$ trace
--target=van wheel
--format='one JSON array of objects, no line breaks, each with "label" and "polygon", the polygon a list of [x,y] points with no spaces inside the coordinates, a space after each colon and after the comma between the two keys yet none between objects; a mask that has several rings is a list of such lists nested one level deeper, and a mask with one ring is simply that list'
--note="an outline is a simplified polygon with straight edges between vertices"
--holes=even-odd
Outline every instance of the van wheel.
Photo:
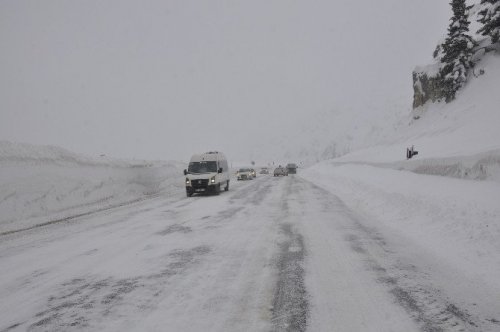
[{"label": "van wheel", "polygon": [[187,197],[191,197],[193,194],[188,192],[186,192]]},{"label": "van wheel", "polygon": [[229,190],[229,181],[228,179],[227,184],[224,190],[227,191]]},{"label": "van wheel", "polygon": [[215,194],[218,195],[220,194],[221,187],[219,182],[215,188]]}]

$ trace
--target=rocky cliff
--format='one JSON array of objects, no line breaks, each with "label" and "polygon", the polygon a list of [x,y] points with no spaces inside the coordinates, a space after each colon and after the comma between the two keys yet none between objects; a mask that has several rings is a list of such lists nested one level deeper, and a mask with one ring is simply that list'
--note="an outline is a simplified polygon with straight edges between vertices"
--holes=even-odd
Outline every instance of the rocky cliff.
[{"label": "rocky cliff", "polygon": [[413,101],[413,110],[423,105],[430,100],[433,102],[439,101],[445,98],[445,95],[442,82],[434,69],[435,66],[428,66],[426,67],[418,67],[414,70],[412,74],[413,78],[413,88],[414,92]]}]

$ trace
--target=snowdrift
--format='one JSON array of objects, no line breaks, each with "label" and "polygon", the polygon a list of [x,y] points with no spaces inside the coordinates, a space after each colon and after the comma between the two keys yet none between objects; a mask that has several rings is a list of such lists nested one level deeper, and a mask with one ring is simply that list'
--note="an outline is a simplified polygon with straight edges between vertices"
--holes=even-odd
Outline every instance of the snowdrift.
[{"label": "snowdrift", "polygon": [[97,159],[76,154],[58,147],[48,146],[38,146],[0,141],[0,233],[4,233],[32,227],[46,223],[88,213],[92,211],[100,210],[146,198],[157,194],[171,194],[182,189],[182,164],[177,162],[152,162],[117,160],[104,157]]}]

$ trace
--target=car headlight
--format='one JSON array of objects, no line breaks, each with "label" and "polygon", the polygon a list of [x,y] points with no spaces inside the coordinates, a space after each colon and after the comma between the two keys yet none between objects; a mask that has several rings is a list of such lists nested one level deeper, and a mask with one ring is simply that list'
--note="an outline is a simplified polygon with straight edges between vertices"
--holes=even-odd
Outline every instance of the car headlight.
[{"label": "car headlight", "polygon": [[190,185],[190,181],[189,178],[186,178],[186,185]]},{"label": "car headlight", "polygon": [[211,183],[215,183],[215,176],[213,176],[210,180]]}]

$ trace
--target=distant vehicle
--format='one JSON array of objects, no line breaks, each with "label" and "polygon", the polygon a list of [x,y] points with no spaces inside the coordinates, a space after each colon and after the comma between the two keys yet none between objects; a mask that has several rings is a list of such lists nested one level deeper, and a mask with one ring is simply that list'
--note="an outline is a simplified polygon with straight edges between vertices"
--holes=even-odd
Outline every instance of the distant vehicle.
[{"label": "distant vehicle", "polygon": [[207,193],[211,192],[218,195],[223,187],[225,191],[229,191],[229,169],[227,161],[223,153],[214,151],[201,154],[196,154],[191,157],[187,170],[184,170],[186,190],[187,197],[191,197],[195,193]]},{"label": "distant vehicle", "polygon": [[237,180],[252,180],[251,169],[247,168],[241,168],[237,171],[236,176],[237,174]]},{"label": "distant vehicle", "polygon": [[259,173],[262,174],[269,174],[269,171],[267,167],[262,167]]},{"label": "distant vehicle", "polygon": [[286,168],[285,168],[280,165],[274,170],[274,176],[288,176],[288,172]]},{"label": "distant vehicle", "polygon": [[286,165],[286,168],[289,174],[296,174],[297,172],[297,170],[298,166],[294,163],[290,163]]},{"label": "distant vehicle", "polygon": [[256,178],[256,171],[252,168],[251,170],[250,168],[251,174],[251,176],[254,178]]}]

